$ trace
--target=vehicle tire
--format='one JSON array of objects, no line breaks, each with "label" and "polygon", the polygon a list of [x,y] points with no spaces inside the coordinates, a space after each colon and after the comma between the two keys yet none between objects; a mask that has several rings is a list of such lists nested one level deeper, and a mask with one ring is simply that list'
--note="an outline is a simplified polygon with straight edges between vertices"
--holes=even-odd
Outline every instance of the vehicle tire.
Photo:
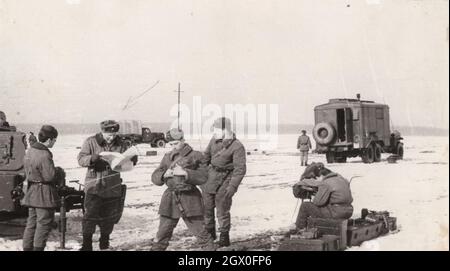
[{"label": "vehicle tire", "polygon": [[331,124],[325,122],[321,122],[321,123],[316,124],[313,129],[313,136],[316,142],[320,145],[326,145],[330,143],[331,143],[335,136],[335,131]]},{"label": "vehicle tire", "polygon": [[337,163],[346,163],[347,159],[347,157],[345,156],[339,156],[341,157],[336,157],[335,160]]},{"label": "vehicle tire", "polygon": [[373,163],[374,161],[374,153],[375,151],[373,145],[370,145],[369,147],[364,150],[362,155],[362,159],[364,163]]},{"label": "vehicle tire", "polygon": [[399,159],[403,159],[404,151],[403,144],[401,143],[399,143],[397,147],[397,149],[396,153],[399,157]]},{"label": "vehicle tire", "polygon": [[333,152],[328,152],[326,153],[326,157],[327,163],[329,163],[330,164],[335,162],[335,153]]},{"label": "vehicle tire", "polygon": [[159,148],[165,148],[166,142],[162,139],[156,141],[156,146]]},{"label": "vehicle tire", "polygon": [[377,143],[374,147],[374,162],[380,162],[381,160],[382,149],[380,145],[378,144]]}]

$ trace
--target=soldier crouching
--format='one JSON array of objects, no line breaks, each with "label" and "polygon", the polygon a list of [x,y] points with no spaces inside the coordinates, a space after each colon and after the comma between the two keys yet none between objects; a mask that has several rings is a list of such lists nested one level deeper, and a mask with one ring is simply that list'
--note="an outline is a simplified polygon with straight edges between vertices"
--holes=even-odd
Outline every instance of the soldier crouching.
[{"label": "soldier crouching", "polygon": [[299,191],[295,186],[301,186],[314,187],[317,191],[314,196],[312,202],[302,202],[296,221],[296,226],[297,230],[306,228],[308,217],[321,218],[346,219],[351,217],[353,213],[353,207],[351,204],[353,200],[349,182],[342,176],[329,170],[321,163],[313,163],[307,167],[302,175],[301,180],[294,186],[294,195],[299,198],[295,191]]},{"label": "soldier crouching", "polygon": [[197,238],[203,249],[212,249],[213,245],[213,240],[204,227],[204,208],[201,193],[196,186],[205,183],[207,179],[207,168],[203,160],[203,156],[201,152],[195,151],[184,141],[184,136],[182,131],[177,129],[171,129],[168,135],[168,140],[173,150],[164,156],[159,166],[152,174],[152,182],[159,186],[166,184],[168,188],[165,191],[162,197],[159,209],[160,221],[159,228],[151,250],[155,251],[166,250],[168,246],[174,230],[180,218],[182,218],[188,228]]},{"label": "soldier crouching", "polygon": [[[117,134],[120,128],[118,123],[112,120],[108,120],[101,123],[101,128],[102,132],[88,138],[83,144],[80,152],[78,156],[78,162],[81,167],[88,167],[85,182],[85,200],[84,205],[85,211],[82,222],[83,242],[80,251],[88,251],[92,250],[92,239],[97,224],[100,229],[100,238],[99,246],[101,250],[108,249],[110,237],[115,224],[119,221],[123,206],[121,206],[124,189],[122,185],[122,180],[119,172],[113,171],[108,163],[100,157],[100,153],[105,151],[122,153],[126,151],[127,147],[126,145]],[[137,162],[137,155],[132,159],[135,165]]]}]

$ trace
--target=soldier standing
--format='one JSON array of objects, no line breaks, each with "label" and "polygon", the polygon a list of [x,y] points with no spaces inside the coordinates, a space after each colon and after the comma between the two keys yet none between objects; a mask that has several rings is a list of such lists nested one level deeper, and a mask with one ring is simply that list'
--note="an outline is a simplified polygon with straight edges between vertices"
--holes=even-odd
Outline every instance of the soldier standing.
[{"label": "soldier standing", "polygon": [[49,149],[55,144],[58,133],[54,127],[49,125],[43,125],[38,135],[39,142],[34,142],[24,157],[24,165],[28,187],[23,200],[23,205],[28,207],[28,215],[26,227],[23,236],[23,251],[44,251],[46,243],[54,221],[55,210],[59,205],[59,199],[56,186],[62,170],[54,167],[53,156]]},{"label": "soldier standing", "polygon": [[[84,251],[88,251],[92,250],[92,239],[97,224],[100,229],[100,235],[99,246],[101,250],[108,249],[109,247],[110,234],[112,233],[114,225],[120,219],[121,209],[122,198],[125,192],[122,185],[122,180],[119,172],[113,171],[108,163],[100,157],[100,153],[105,151],[122,153],[127,149],[126,145],[117,134],[120,128],[118,122],[111,120],[106,120],[101,123],[101,132],[86,139],[78,156],[78,162],[80,166],[87,167],[87,172],[85,182],[85,198],[84,205],[85,211],[82,223],[83,243],[80,250]],[[134,164],[137,164],[137,155],[132,159]]]},{"label": "soldier standing", "polygon": [[309,149],[313,148],[312,147],[310,139],[306,134],[306,130],[302,130],[301,133],[303,134],[299,136],[297,143],[297,150],[298,148],[300,152],[301,166],[307,166],[308,164],[308,155]]},{"label": "soldier standing", "polygon": [[231,227],[231,218],[230,211],[232,203],[232,198],[246,173],[246,152],[242,143],[237,139],[235,134],[231,130],[231,123],[229,119],[223,117],[216,120],[213,125],[214,130],[214,134],[207,147],[205,153],[206,162],[209,166],[208,179],[206,183],[202,188],[205,207],[205,227],[215,240],[216,236],[215,221],[215,210],[216,208],[220,234],[219,246],[230,246],[229,232]]},{"label": "soldier standing", "polygon": [[169,131],[167,138],[173,150],[164,156],[159,166],[152,174],[152,182],[159,186],[166,184],[167,188],[162,197],[159,209],[160,219],[159,227],[152,250],[156,251],[161,250],[166,250],[168,246],[174,230],[181,217],[190,231],[197,236],[199,243],[205,248],[213,246],[213,240],[204,227],[204,207],[202,201],[202,194],[196,186],[206,183],[207,177],[207,167],[204,161],[202,153],[194,150],[185,142],[183,131],[174,128]]}]

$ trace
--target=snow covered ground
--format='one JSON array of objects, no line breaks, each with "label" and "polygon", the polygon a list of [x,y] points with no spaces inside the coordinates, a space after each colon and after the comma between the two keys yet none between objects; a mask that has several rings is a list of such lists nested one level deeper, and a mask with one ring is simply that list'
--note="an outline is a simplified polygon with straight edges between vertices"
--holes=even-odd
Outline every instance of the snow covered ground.
[{"label": "snow covered ground", "polygon": [[[373,210],[387,210],[399,220],[400,232],[369,241],[347,250],[449,250],[448,226],[449,222],[449,145],[448,137],[405,137],[405,159],[395,164],[388,164],[384,153],[382,162],[369,165],[362,163],[360,158],[349,159],[346,164],[332,164],[328,167],[349,179],[353,176],[362,176],[353,179],[351,186],[353,194],[355,211],[354,216],[358,217],[362,208]],[[285,230],[294,222],[297,199],[293,197],[291,187],[298,179],[303,170],[299,165],[299,157],[295,147],[297,135],[280,135],[277,149],[264,153],[254,150],[260,146],[256,140],[243,140],[248,152],[248,172],[234,199],[232,210],[232,223],[231,238],[234,242],[263,234],[269,235]],[[161,195],[165,188],[153,185],[150,181],[151,174],[158,165],[163,154],[170,149],[157,149],[158,156],[145,156],[146,151],[151,149],[145,145],[138,145],[141,154],[138,165],[133,171],[121,174],[128,187],[126,205],[122,219],[116,226],[111,238],[111,243],[115,250],[148,250],[157,230],[159,220],[157,212]],[[85,169],[79,167],[76,160],[79,148],[87,135],[68,135],[60,137],[53,151],[56,164],[66,169],[68,180],[77,179],[84,180]],[[81,211],[72,211],[69,215],[67,242],[68,249],[79,249],[81,241]],[[184,224],[180,221],[168,250],[183,250],[191,248],[194,238],[190,236]],[[21,240],[8,240],[0,238],[0,250],[21,250]],[[47,250],[55,250],[58,246],[58,231],[53,231],[49,240]],[[202,149],[207,145],[207,140],[191,142],[195,148]],[[310,155],[310,161],[325,161],[324,155]]]}]

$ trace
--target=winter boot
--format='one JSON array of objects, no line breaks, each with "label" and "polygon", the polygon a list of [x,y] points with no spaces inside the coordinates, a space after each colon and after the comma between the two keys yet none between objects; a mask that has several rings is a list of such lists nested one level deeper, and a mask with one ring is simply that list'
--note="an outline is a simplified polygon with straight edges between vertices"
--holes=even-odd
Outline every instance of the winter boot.
[{"label": "winter boot", "polygon": [[216,240],[217,239],[216,230],[215,228],[210,228],[212,229],[207,229],[207,231],[211,236],[213,240]]},{"label": "winter boot", "polygon": [[101,250],[105,250],[109,248],[109,235],[101,235],[100,239],[99,240],[99,247]]},{"label": "winter boot", "polygon": [[82,246],[79,251],[91,251],[93,250],[92,245],[92,235],[83,235],[83,241]]},{"label": "winter boot", "polygon": [[44,251],[44,247],[35,247],[34,246],[33,251]]},{"label": "winter boot", "polygon": [[23,251],[33,251],[33,248],[31,247],[25,247],[24,246]]},{"label": "winter boot", "polygon": [[229,232],[222,232],[220,233],[219,242],[219,247],[226,247],[230,246]]}]

